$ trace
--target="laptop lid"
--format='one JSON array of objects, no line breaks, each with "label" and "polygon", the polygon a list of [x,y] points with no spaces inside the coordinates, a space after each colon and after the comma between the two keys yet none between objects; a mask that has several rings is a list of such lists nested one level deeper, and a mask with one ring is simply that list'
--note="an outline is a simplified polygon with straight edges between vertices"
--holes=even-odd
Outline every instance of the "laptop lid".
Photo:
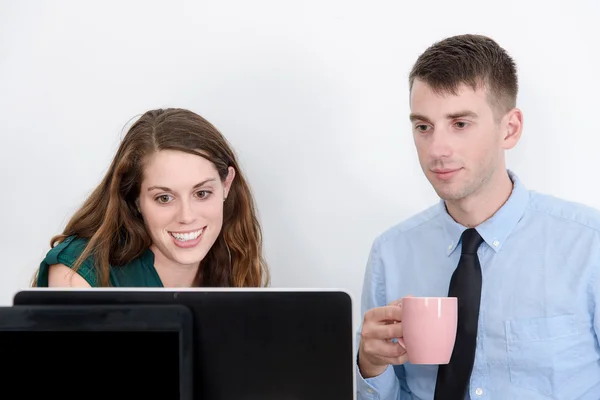
[{"label": "laptop lid", "polygon": [[192,315],[189,309],[181,305],[135,305],[19,305],[11,307],[0,307],[0,363],[3,369],[2,392],[8,394],[13,393],[16,398],[55,398],[68,399],[97,398],[115,399],[154,398],[192,400],[193,361],[192,356]]},{"label": "laptop lid", "polygon": [[344,291],[303,289],[240,288],[140,289],[117,288],[69,289],[33,288],[17,293],[13,304],[123,304],[128,303],[181,304],[188,306],[194,315],[194,337],[195,399],[230,400],[258,399],[265,400],[298,399],[323,400],[351,400],[355,397],[354,380],[355,375],[354,338],[352,322],[352,303],[350,295]]}]

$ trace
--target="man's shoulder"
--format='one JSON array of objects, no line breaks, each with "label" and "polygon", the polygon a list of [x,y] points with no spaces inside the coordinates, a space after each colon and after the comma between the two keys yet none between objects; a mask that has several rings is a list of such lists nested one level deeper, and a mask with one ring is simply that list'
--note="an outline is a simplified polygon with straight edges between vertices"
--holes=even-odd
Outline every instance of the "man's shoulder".
[{"label": "man's shoulder", "polygon": [[439,203],[437,203],[410,217],[389,227],[385,230],[376,238],[375,242],[380,245],[395,239],[397,240],[405,238],[409,234],[416,229],[424,228],[427,229],[437,217],[439,217],[442,210]]},{"label": "man's shoulder", "polygon": [[559,197],[549,194],[536,191],[530,190],[530,197],[528,207],[531,211],[535,212],[544,217],[580,225],[600,232],[600,210],[584,203]]}]

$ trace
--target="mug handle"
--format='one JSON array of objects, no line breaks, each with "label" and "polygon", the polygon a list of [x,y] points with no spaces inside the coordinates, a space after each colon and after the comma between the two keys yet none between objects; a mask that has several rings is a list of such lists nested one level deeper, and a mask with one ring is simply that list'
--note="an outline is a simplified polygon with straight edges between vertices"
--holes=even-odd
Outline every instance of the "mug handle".
[{"label": "mug handle", "polygon": [[406,346],[403,338],[396,338],[397,343],[399,343],[401,347],[403,347],[406,351]]},{"label": "mug handle", "polygon": [[[396,342],[400,344],[400,346],[404,348],[406,351],[406,346],[403,338],[395,338]],[[410,294],[405,296],[400,300],[400,301],[398,305],[401,307],[402,307],[402,299],[406,297],[412,297],[414,296]]]}]

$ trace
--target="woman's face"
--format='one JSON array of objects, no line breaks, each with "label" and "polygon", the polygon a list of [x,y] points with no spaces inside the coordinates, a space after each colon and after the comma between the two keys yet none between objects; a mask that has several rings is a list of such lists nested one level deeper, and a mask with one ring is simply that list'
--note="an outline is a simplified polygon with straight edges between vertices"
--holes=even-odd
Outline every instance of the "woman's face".
[{"label": "woman's face", "polygon": [[212,162],[200,156],[179,151],[169,150],[158,151],[148,159],[144,170],[139,199],[139,208],[152,241],[152,248],[157,262],[160,260],[172,265],[196,268],[215,242],[222,228],[224,203],[235,175],[235,171],[231,166],[225,181],[221,181],[218,172]]}]

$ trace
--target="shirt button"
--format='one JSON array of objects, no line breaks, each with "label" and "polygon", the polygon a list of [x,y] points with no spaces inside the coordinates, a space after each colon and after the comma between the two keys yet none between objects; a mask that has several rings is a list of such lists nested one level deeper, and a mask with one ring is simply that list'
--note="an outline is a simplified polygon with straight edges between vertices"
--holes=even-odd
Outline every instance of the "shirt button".
[{"label": "shirt button", "polygon": [[448,247],[448,250],[451,250],[452,249],[452,245],[451,243]]},{"label": "shirt button", "polygon": [[371,394],[375,393],[375,391],[373,389],[369,388],[368,387],[367,392]]},{"label": "shirt button", "polygon": [[497,241],[497,240],[493,242],[493,245],[496,247],[500,244],[499,241]]},{"label": "shirt button", "polygon": [[483,394],[483,390],[482,388],[478,388],[475,390],[475,394],[478,396],[481,396]]}]

